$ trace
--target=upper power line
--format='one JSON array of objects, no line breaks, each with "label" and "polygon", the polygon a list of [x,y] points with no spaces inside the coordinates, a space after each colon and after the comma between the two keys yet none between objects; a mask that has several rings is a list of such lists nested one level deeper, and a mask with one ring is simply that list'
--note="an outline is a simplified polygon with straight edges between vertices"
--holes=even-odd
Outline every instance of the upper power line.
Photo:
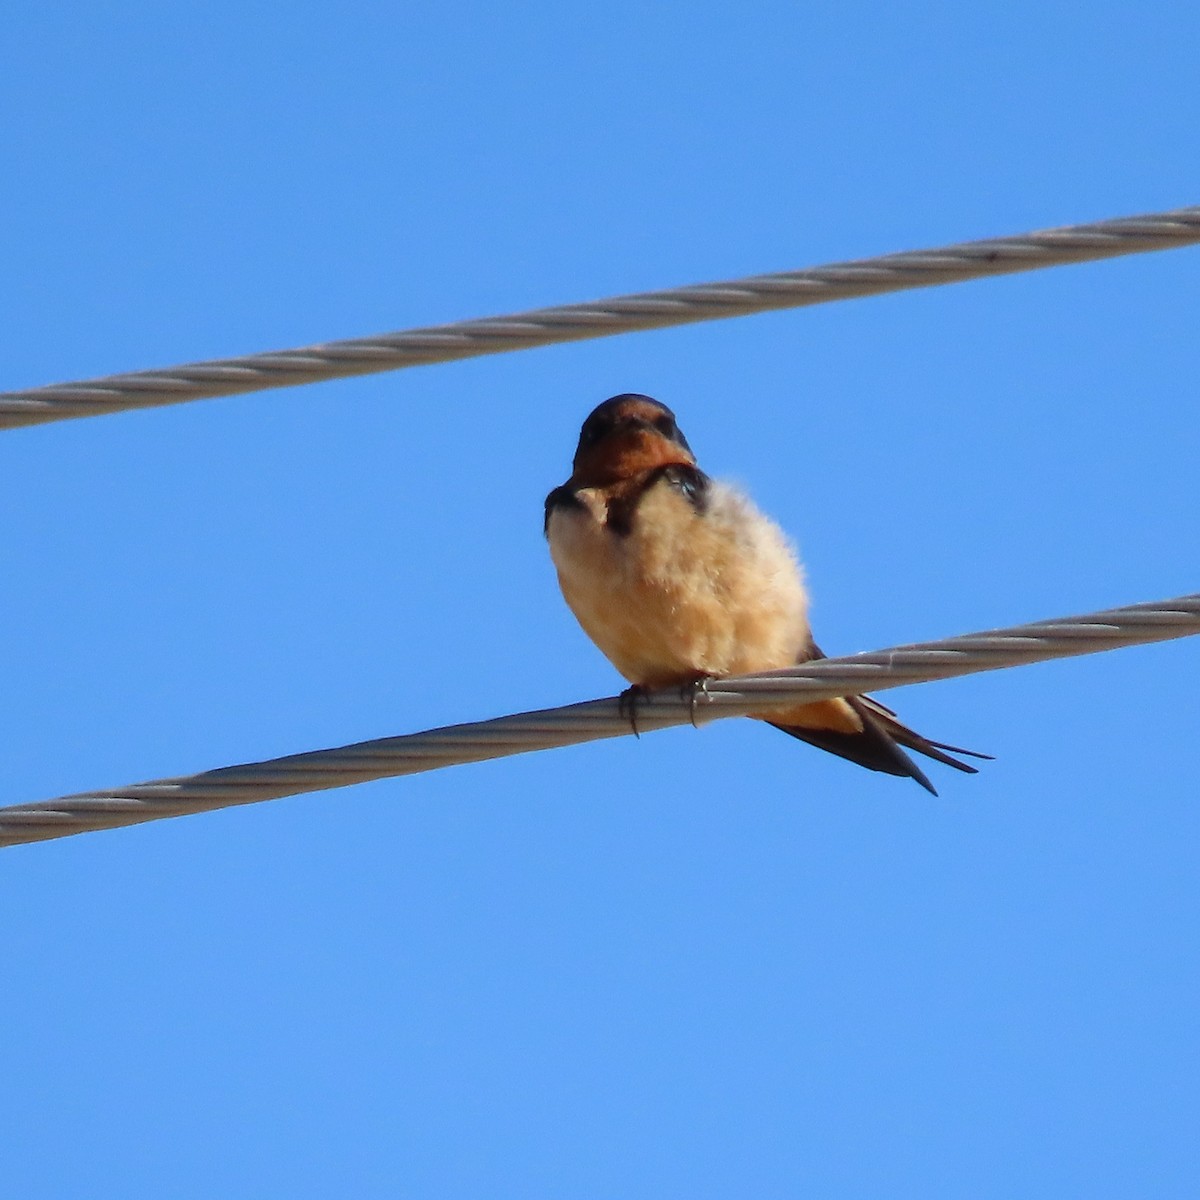
[{"label": "upper power line", "polygon": [[825,265],[802,270],[664,290],[286,350],[117,375],[0,394],[0,429],[316,382],[552,344],[814,304],[1200,243],[1200,205],[1170,211]]}]

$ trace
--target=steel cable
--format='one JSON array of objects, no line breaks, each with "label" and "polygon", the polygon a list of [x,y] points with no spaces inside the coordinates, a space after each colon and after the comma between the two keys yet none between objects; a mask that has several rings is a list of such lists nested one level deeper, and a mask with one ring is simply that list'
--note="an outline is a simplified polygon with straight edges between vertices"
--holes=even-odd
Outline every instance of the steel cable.
[{"label": "steel cable", "polygon": [[310,346],[0,393],[0,429],[323,381],[578,340],[828,302],[1200,243],[1200,205],[1171,211],[826,265],[809,269],[671,289]]},{"label": "steel cable", "polygon": [[[627,705],[615,697],[269,760],[0,809],[0,846],[9,846],[275,798],[629,734],[632,730]],[[710,719],[766,712],[779,705],[813,701],[1200,634],[1200,593],[1172,599],[806,664],[783,671],[711,681],[697,689],[669,689],[648,694],[636,702],[636,722],[639,733]]]}]

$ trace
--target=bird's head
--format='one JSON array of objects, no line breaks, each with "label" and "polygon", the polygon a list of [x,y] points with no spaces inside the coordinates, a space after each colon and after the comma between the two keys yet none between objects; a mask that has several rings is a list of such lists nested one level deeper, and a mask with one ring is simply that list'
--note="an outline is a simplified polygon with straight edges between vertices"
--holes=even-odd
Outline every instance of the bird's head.
[{"label": "bird's head", "polygon": [[695,460],[687,441],[677,425],[674,413],[665,405],[643,394],[626,393],[608,399],[595,408],[583,424],[573,462],[573,479],[586,486],[599,486],[632,477],[659,466],[674,464],[695,465]]}]

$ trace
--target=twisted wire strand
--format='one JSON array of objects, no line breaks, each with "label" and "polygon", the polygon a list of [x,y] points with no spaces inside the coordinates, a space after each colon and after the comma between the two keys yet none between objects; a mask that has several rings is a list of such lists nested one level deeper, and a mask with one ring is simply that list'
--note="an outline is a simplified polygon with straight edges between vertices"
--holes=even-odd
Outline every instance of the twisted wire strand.
[{"label": "twisted wire strand", "polygon": [[655,328],[808,305],[1200,243],[1200,205],[1177,210],[826,265],[809,269],[637,294],[285,350],[0,393],[0,429],[296,385]]},{"label": "twisted wire strand", "polygon": [[[252,763],[0,809],[0,846],[10,846],[431,770],[632,733],[629,714],[617,696],[598,700]],[[636,703],[636,724],[641,733],[697,721],[765,712],[780,705],[807,702],[1200,634],[1200,593],[1173,599],[815,662],[782,671],[710,681],[698,689],[668,689],[650,693]]]}]

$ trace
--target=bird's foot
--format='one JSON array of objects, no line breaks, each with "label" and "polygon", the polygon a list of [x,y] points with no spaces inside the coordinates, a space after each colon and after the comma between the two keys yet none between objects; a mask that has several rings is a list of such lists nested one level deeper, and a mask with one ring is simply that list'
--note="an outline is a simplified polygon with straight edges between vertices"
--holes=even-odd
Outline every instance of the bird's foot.
[{"label": "bird's foot", "polygon": [[621,692],[618,698],[619,714],[629,720],[631,729],[635,737],[640,739],[640,733],[637,722],[637,705],[648,693],[648,689],[638,684],[634,684]]},{"label": "bird's foot", "polygon": [[694,728],[699,728],[696,717],[696,707],[699,699],[702,695],[707,701],[708,693],[708,684],[715,676],[705,675],[682,686],[680,690],[681,698],[687,700],[689,704],[689,717]]}]

